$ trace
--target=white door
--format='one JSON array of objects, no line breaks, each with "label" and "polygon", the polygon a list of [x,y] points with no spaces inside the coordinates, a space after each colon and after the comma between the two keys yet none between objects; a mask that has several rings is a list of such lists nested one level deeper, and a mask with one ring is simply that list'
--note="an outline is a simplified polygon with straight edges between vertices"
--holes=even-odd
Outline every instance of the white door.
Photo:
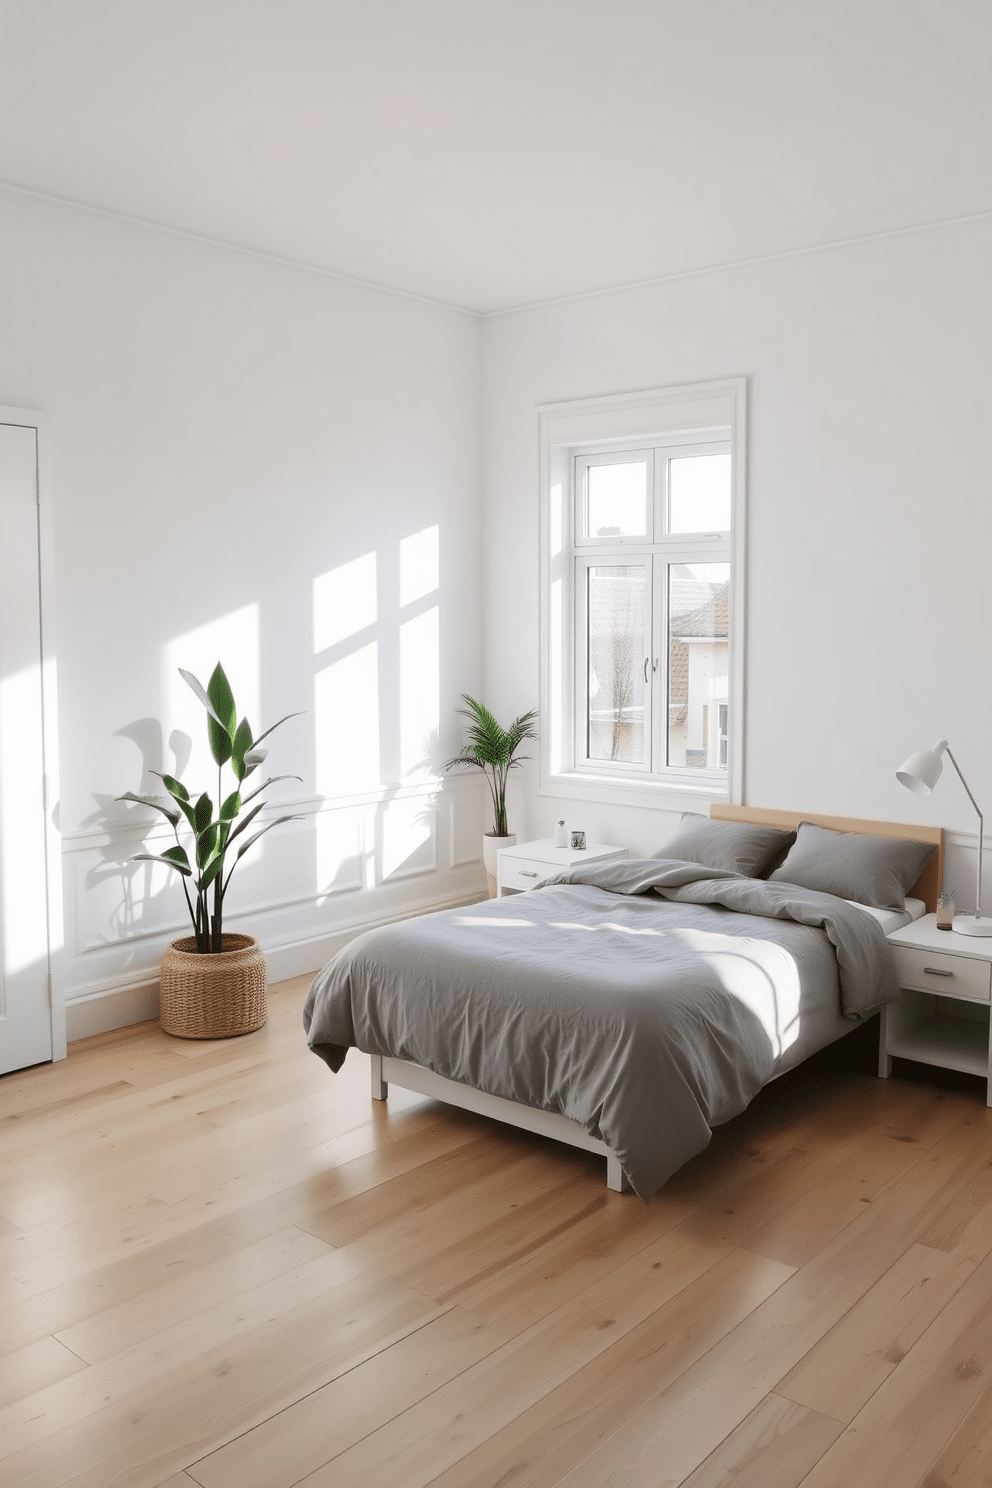
[{"label": "white door", "polygon": [[0,422],[0,1073],[50,1060],[53,1056],[46,866],[37,440],[36,429]]}]

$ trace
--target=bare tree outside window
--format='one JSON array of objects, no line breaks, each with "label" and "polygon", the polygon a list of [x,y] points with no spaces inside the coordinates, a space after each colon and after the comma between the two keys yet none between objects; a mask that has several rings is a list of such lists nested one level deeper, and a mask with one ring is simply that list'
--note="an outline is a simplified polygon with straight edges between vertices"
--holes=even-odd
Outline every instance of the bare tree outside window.
[{"label": "bare tree outside window", "polygon": [[592,567],[589,572],[589,609],[588,745],[590,758],[637,764],[644,759],[645,740],[643,663],[645,640],[646,569],[641,564]]}]

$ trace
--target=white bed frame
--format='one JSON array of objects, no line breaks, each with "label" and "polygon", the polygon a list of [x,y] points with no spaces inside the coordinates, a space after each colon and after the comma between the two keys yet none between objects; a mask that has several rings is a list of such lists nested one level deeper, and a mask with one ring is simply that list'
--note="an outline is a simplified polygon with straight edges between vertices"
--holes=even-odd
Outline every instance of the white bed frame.
[{"label": "white bed frame", "polygon": [[[617,1158],[603,1142],[588,1135],[579,1124],[560,1115],[516,1103],[451,1080],[418,1065],[386,1056],[371,1056],[371,1098],[386,1102],[389,1084],[427,1096],[605,1157],[607,1164],[607,1188],[620,1193],[631,1188]],[[937,849],[911,893],[924,901],[932,912],[942,880],[943,832],[941,828],[897,824],[714,803],[710,807],[711,818],[767,825],[793,830],[804,821],[836,831],[850,831],[933,843]]]},{"label": "white bed frame", "polygon": [[603,1142],[590,1136],[579,1124],[563,1116],[510,1101],[451,1080],[416,1064],[385,1056],[371,1056],[371,1086],[373,1100],[387,1101],[389,1083],[503,1122],[605,1157],[607,1161],[607,1185],[612,1191],[621,1192],[629,1187],[619,1161]]}]

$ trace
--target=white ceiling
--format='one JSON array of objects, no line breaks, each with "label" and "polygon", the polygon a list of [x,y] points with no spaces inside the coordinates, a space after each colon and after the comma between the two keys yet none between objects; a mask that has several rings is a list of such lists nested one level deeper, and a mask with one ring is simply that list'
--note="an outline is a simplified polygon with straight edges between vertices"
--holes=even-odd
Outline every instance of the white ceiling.
[{"label": "white ceiling", "polygon": [[35,0],[0,0],[0,180],[485,312],[992,209],[992,2],[986,0],[568,0]]}]

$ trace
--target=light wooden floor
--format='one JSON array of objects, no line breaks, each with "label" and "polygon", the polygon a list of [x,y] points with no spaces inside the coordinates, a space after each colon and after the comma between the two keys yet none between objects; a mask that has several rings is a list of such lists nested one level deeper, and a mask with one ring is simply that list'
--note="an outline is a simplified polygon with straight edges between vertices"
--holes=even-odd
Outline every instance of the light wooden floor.
[{"label": "light wooden floor", "polygon": [[370,1103],[367,1060],[353,1053],[336,1079],[305,1048],[300,1025],[305,978],[272,989],[269,1026],[245,1039],[209,1045],[169,1039],[153,1024],[73,1045],[68,1061],[0,1079],[0,1483],[5,1488],[129,1485],[168,1488],[419,1488],[621,1485],[780,1488],[975,1488],[992,1483],[992,1116],[978,1095],[852,1073],[790,1076],[766,1092],[650,1205],[606,1191],[602,1162],[396,1091],[387,1110]]}]

